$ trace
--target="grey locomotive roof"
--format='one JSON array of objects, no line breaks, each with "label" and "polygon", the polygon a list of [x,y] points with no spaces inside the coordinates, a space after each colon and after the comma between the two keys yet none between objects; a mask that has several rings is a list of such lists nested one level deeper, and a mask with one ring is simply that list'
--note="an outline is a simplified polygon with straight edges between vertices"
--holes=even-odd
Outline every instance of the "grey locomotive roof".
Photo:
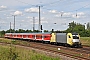
[{"label": "grey locomotive roof", "polygon": [[78,33],[72,33],[72,35],[78,35]]}]

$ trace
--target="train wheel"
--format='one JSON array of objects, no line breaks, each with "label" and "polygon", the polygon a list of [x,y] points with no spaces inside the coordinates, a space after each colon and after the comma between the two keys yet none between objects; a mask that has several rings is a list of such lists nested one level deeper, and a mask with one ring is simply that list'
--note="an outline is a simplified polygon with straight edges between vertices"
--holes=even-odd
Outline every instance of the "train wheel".
[{"label": "train wheel", "polygon": [[43,44],[43,39],[42,42]]},{"label": "train wheel", "polygon": [[66,47],[68,47],[68,45],[66,44],[63,45]]},{"label": "train wheel", "polygon": [[58,42],[56,45],[59,46]]},{"label": "train wheel", "polygon": [[83,46],[81,45],[78,46],[79,48],[83,48]]},{"label": "train wheel", "polygon": [[42,41],[43,44],[45,44],[45,41]]},{"label": "train wheel", "polygon": [[54,45],[52,41],[51,44],[52,45]]}]

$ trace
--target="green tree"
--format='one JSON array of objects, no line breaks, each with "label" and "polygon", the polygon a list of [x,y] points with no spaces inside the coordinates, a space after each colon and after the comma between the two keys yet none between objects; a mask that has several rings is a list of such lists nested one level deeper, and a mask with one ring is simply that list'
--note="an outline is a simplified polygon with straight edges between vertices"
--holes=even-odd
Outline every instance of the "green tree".
[{"label": "green tree", "polygon": [[21,33],[25,32],[25,30],[21,29],[19,29],[18,32]]},{"label": "green tree", "polygon": [[48,30],[44,30],[44,32],[48,32]]},{"label": "green tree", "polygon": [[1,31],[0,32],[0,37],[3,37],[5,33],[5,31],[3,30]]},{"label": "green tree", "polygon": [[77,23],[73,21],[74,22],[69,23],[69,28],[65,31],[68,32],[78,32],[79,33],[81,31],[85,31],[85,26],[79,23]]},{"label": "green tree", "polygon": [[86,37],[87,35],[87,37],[90,36],[90,31],[89,30],[85,30],[85,25],[79,24],[81,23],[75,23],[74,21],[70,23],[69,24],[69,28],[66,30],[67,34],[69,32],[73,33],[71,32],[76,32],[80,34],[80,36]]},{"label": "green tree", "polygon": [[14,29],[10,29],[5,32],[7,33],[13,33],[14,31]]},{"label": "green tree", "polygon": [[68,27],[69,26],[69,28],[67,30],[67,32],[73,32],[73,30],[76,25],[77,24],[73,21],[74,22],[69,23]]}]

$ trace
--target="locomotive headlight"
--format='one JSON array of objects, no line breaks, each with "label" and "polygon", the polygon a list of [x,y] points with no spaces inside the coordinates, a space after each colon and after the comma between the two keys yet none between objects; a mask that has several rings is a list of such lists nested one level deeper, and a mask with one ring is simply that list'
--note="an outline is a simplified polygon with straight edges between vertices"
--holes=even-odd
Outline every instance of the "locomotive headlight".
[{"label": "locomotive headlight", "polygon": [[80,40],[78,39],[73,39],[73,42],[80,42]]}]

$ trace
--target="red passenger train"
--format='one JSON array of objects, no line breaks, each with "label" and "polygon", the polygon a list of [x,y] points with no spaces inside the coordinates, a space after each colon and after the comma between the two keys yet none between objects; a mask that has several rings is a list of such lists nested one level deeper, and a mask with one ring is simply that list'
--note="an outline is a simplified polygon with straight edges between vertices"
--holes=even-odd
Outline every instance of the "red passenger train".
[{"label": "red passenger train", "polygon": [[18,39],[26,40],[35,41],[39,41],[45,43],[49,43],[58,45],[69,46],[74,47],[72,46],[77,47],[82,47],[81,44],[80,39],[80,35],[77,33],[5,33],[5,38]]},{"label": "red passenger train", "polygon": [[50,42],[51,36],[51,34],[49,33],[6,33],[5,36],[5,38],[18,39],[24,39],[37,41]]}]

